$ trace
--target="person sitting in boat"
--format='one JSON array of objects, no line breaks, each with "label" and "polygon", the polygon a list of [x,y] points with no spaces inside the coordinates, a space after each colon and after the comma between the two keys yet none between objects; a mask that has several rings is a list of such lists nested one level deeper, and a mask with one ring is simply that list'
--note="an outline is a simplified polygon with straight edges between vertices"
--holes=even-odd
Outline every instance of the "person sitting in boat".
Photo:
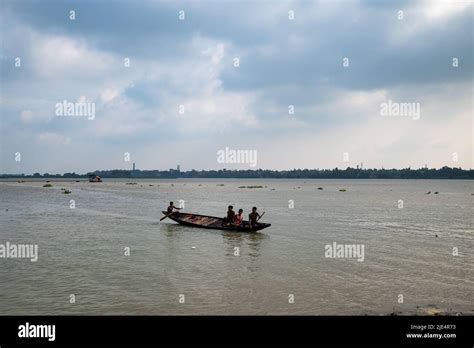
[{"label": "person sitting in boat", "polygon": [[238,214],[234,216],[233,225],[236,226],[240,226],[243,220],[243,209],[239,209]]},{"label": "person sitting in boat", "polygon": [[228,207],[227,215],[223,220],[223,225],[228,225],[234,222],[235,212],[233,211],[233,207],[234,206],[230,205]]},{"label": "person sitting in boat", "polygon": [[249,227],[250,229],[257,225],[257,223],[258,219],[262,216],[258,213],[257,212],[257,207],[253,207],[252,210],[252,211],[249,215]]},{"label": "person sitting in boat", "polygon": [[172,201],[168,204],[170,204],[168,208],[167,209],[168,216],[169,215],[173,213],[173,209],[180,210],[181,208],[174,206],[174,203]]}]

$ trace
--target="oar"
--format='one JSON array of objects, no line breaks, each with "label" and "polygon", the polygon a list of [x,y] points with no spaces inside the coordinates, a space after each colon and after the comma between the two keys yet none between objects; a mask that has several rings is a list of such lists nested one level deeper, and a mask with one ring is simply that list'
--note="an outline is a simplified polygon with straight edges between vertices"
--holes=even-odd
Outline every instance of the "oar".
[{"label": "oar", "polygon": [[161,221],[165,219],[174,213],[175,212],[172,212],[168,214],[161,218],[159,221]]}]

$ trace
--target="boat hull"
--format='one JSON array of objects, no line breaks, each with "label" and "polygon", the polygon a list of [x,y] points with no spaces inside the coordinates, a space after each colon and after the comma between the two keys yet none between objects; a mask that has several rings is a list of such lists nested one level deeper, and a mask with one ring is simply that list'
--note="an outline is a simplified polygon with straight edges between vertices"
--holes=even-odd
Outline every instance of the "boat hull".
[{"label": "boat hull", "polygon": [[[209,229],[222,230],[236,232],[255,232],[271,226],[271,224],[265,223],[259,223],[251,229],[249,228],[248,221],[244,221],[240,226],[227,226],[223,225],[224,218],[196,214],[182,213],[178,212],[174,212],[167,217],[180,224],[192,227],[197,227]],[[165,211],[161,212],[166,215],[169,214]]]}]

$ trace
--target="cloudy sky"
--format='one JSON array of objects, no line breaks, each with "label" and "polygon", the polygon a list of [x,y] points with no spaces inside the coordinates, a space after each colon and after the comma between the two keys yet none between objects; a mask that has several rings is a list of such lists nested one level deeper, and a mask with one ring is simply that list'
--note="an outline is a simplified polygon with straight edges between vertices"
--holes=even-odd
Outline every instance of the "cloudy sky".
[{"label": "cloudy sky", "polygon": [[[1,126],[1,173],[85,172],[97,169],[131,168],[131,161],[140,169],[167,169],[181,163],[181,169],[245,168],[245,165],[220,164],[216,152],[224,148],[258,151],[258,167],[272,169],[354,167],[362,161],[365,167],[440,167],[446,165],[472,169],[473,158],[473,6],[471,1],[188,1],[23,1],[1,0],[1,77],[0,104]],[[95,118],[56,116],[56,104],[64,101],[89,103],[95,107]],[[381,107],[390,101],[420,107],[420,115],[381,115]],[[130,153],[130,163],[124,160],[124,153]]]}]

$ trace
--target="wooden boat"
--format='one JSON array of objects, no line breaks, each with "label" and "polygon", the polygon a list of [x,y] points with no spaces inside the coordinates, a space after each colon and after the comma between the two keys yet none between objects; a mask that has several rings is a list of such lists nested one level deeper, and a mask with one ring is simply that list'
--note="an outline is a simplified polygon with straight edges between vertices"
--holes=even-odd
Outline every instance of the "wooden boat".
[{"label": "wooden boat", "polygon": [[[209,229],[225,230],[229,231],[240,232],[255,232],[271,226],[271,224],[267,223],[262,223],[258,222],[256,227],[255,225],[252,229],[249,229],[249,225],[248,221],[244,221],[240,226],[227,226],[223,225],[223,218],[203,215],[177,212],[174,212],[167,217],[180,224],[193,227],[199,227]],[[163,214],[168,215],[167,211],[162,211]]]},{"label": "wooden boat", "polygon": [[90,175],[89,178],[89,182],[102,182],[102,178],[100,176],[96,175]]}]

